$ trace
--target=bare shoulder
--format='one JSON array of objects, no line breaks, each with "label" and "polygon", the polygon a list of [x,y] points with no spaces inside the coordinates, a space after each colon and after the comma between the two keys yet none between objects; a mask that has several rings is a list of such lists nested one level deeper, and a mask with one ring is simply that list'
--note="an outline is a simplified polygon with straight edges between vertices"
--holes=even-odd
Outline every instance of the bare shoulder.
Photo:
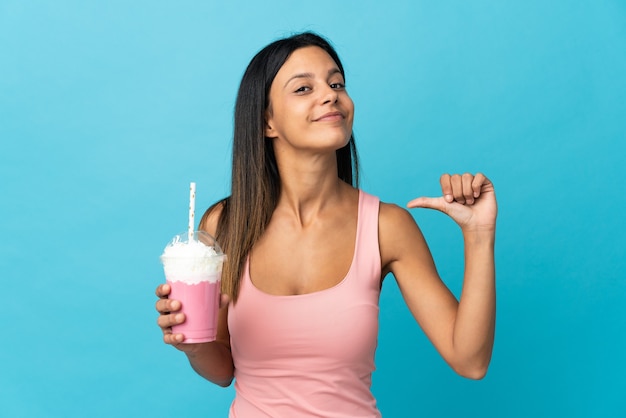
[{"label": "bare shoulder", "polygon": [[385,233],[387,229],[392,230],[398,228],[402,228],[408,225],[416,226],[414,219],[408,210],[392,203],[387,203],[380,201],[379,217],[380,231]]},{"label": "bare shoulder", "polygon": [[220,218],[224,210],[224,207],[226,203],[224,199],[214,204],[206,210],[201,219],[199,225],[198,229],[205,231],[214,236],[215,236]]},{"label": "bare shoulder", "polygon": [[381,202],[379,213],[379,239],[382,265],[385,274],[394,270],[394,265],[406,258],[408,252],[414,255],[428,253],[427,246],[422,234],[416,222],[408,210],[397,205],[388,203]]},{"label": "bare shoulder", "polygon": [[379,238],[394,242],[402,242],[408,239],[422,238],[421,232],[416,222],[410,212],[406,209],[395,204],[381,202],[379,213]]}]

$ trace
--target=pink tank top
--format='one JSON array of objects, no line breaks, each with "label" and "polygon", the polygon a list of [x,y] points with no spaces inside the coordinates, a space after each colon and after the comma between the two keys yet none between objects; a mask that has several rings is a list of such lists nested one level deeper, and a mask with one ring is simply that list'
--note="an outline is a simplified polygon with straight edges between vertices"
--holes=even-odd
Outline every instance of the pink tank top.
[{"label": "pink tank top", "polygon": [[231,338],[231,346],[235,369],[235,383],[236,395],[230,409],[230,417],[242,418],[281,417],[381,417],[370,389],[372,373],[375,369],[374,356],[377,343],[381,264],[378,237],[379,199],[360,191],[355,251],[351,266],[345,278],[334,287],[309,294],[281,296],[267,294],[255,287],[251,281],[247,263],[242,279],[237,303],[229,307],[228,322]]}]

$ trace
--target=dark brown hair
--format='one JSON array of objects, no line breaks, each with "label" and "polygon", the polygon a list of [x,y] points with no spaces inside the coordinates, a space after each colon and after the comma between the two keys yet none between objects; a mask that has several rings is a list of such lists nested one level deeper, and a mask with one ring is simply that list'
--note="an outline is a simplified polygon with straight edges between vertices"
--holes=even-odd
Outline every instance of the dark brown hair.
[{"label": "dark brown hair", "polygon": [[[254,245],[263,233],[270,220],[278,201],[280,190],[280,176],[277,168],[272,141],[265,138],[265,112],[269,104],[269,93],[272,82],[281,67],[295,50],[309,46],[318,46],[331,55],[345,79],[344,69],[336,52],[327,40],[313,32],[305,32],[272,42],[256,54],[248,66],[241,80],[235,107],[232,167],[231,195],[208,208],[201,221],[202,226],[215,208],[222,208],[215,235],[217,240],[228,257],[222,276],[222,292],[228,294],[235,302],[238,296],[240,279],[249,253]],[[354,138],[352,134],[346,146],[336,151],[339,178],[356,187],[358,183],[358,160]]]}]

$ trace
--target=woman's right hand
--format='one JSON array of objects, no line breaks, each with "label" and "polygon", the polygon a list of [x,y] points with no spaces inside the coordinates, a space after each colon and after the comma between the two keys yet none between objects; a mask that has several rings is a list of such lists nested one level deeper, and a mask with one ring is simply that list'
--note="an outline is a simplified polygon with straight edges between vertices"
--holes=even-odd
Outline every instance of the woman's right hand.
[{"label": "woman's right hand", "polygon": [[156,294],[159,299],[156,303],[156,309],[160,314],[157,320],[157,324],[161,329],[163,333],[163,339],[164,343],[172,345],[182,351],[186,351],[181,343],[184,341],[184,334],[174,334],[172,331],[172,326],[180,324],[184,322],[185,318],[184,314],[180,311],[182,306],[180,301],[168,299],[171,289],[170,284],[160,284],[156,290]]},{"label": "woman's right hand", "polygon": [[[164,343],[169,344],[184,352],[188,353],[193,351],[197,348],[197,344],[183,344],[184,338],[183,334],[172,332],[172,326],[180,324],[185,321],[185,315],[181,311],[182,303],[177,300],[169,299],[171,288],[169,284],[161,284],[156,289],[156,295],[159,299],[156,303],[156,310],[160,313],[157,322],[163,333],[163,339]],[[220,308],[227,306],[230,301],[229,295],[222,294],[220,300]]]},{"label": "woman's right hand", "polygon": [[[221,310],[218,328],[218,337],[214,342],[198,343],[184,343],[185,338],[183,334],[172,332],[172,326],[185,322],[185,315],[181,310],[182,304],[179,300],[169,299],[172,287],[168,284],[161,284],[156,289],[156,294],[159,299],[156,303],[156,310],[160,313],[157,322],[163,333],[163,341],[167,344],[171,345],[186,354],[193,368],[197,373],[213,383],[225,387],[231,384],[234,374],[234,366],[230,349],[230,340],[226,323],[227,309]],[[231,300],[229,296],[222,294],[220,300],[220,308],[226,308]]]}]

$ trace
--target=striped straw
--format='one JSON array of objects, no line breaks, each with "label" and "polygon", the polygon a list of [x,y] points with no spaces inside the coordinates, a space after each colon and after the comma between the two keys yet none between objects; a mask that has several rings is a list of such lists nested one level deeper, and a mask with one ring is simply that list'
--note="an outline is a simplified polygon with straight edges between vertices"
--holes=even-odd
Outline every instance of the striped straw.
[{"label": "striped straw", "polygon": [[190,198],[189,209],[188,232],[188,241],[191,242],[194,236],[195,214],[195,200],[196,186],[195,182],[190,182]]}]

